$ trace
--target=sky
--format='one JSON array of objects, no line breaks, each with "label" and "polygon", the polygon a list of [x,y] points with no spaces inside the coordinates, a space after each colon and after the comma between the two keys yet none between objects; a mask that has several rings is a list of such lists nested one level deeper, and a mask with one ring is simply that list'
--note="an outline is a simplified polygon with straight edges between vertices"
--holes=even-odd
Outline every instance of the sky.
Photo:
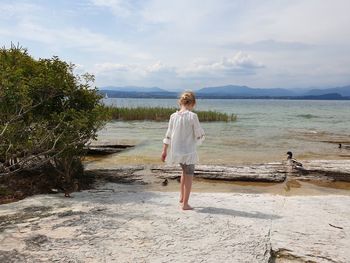
[{"label": "sky", "polygon": [[168,90],[197,89],[204,87],[227,85],[245,85],[257,88],[298,88],[346,86],[350,84],[350,0],[169,0],[15,0],[0,0],[0,46],[10,47],[11,41],[26,48],[34,58],[46,58],[57,56],[76,65],[75,71],[80,74],[88,72],[95,75],[97,87],[112,86],[127,86],[160,87]]}]

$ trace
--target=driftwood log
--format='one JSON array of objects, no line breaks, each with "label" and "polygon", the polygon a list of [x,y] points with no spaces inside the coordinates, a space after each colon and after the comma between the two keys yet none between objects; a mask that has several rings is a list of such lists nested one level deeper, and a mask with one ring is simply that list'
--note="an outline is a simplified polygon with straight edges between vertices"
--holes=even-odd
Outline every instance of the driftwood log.
[{"label": "driftwood log", "polygon": [[[286,178],[286,170],[281,163],[269,163],[267,164],[258,164],[242,166],[229,166],[207,165],[197,165],[195,171],[195,176],[198,178],[219,180],[234,181],[244,181],[267,182],[283,182]],[[159,166],[151,168],[151,173],[155,176],[164,178],[175,179],[181,175],[180,167],[166,166]]]},{"label": "driftwood log", "polygon": [[134,147],[134,145],[89,145],[91,146],[86,146],[85,148],[87,152],[87,155],[107,155],[111,154],[118,153],[127,149],[130,148]]},{"label": "driftwood log", "polygon": [[294,170],[294,173],[292,175],[300,177],[300,179],[317,179],[326,180],[339,181],[350,182],[350,159],[348,160],[323,160],[303,161],[303,170]]},{"label": "driftwood log", "polygon": [[[199,178],[216,180],[235,181],[270,182],[276,183],[285,181],[286,178],[296,177],[302,180],[325,180],[350,182],[350,160],[316,160],[312,161],[303,161],[303,167],[294,167],[284,162],[276,163],[228,166],[218,165],[196,165],[195,176]],[[95,176],[101,179],[105,178],[107,181],[122,182],[134,182],[136,181],[146,183],[151,181],[151,178],[176,179],[181,175],[181,169],[177,166],[154,165],[150,166],[137,165],[139,166],[131,166],[119,167],[115,169],[100,169],[87,171],[91,176]]]}]

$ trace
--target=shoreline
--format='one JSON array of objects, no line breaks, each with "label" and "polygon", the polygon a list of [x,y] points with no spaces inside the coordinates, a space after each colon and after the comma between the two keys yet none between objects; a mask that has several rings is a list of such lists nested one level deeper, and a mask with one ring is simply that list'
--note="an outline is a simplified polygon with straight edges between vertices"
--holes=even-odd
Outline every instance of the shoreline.
[{"label": "shoreline", "polygon": [[[295,195],[331,195],[335,194],[350,195],[350,160],[345,161],[335,160],[316,160],[305,162],[302,170],[293,168],[283,163],[272,163],[248,165],[196,165],[194,191],[209,192],[214,188],[216,192],[257,193],[267,193],[284,195],[288,196]],[[178,180],[180,175],[180,171],[179,167],[162,165],[127,165],[116,166],[112,169],[94,169],[85,164],[85,175],[81,179],[80,186],[80,190],[91,189],[91,184],[95,181],[120,183],[138,185],[143,185],[145,190],[167,192],[174,191],[178,191]],[[54,193],[53,189],[42,186],[32,193],[28,192],[22,182],[19,187],[14,188],[13,182],[26,180],[32,182],[36,181],[35,177],[29,178],[20,177],[12,179],[12,189],[3,188],[9,193],[4,192],[0,197],[0,205],[7,203],[16,202],[34,194],[47,193]],[[167,178],[167,186],[163,188],[162,183]]]},{"label": "shoreline", "polygon": [[[294,195],[331,195],[335,194],[350,195],[350,161],[326,160],[315,160],[313,161],[305,162],[303,167],[292,167],[285,163],[274,163],[247,165],[232,165],[228,166],[210,165],[200,165],[196,166],[193,188],[194,191],[202,192],[206,192],[267,193],[289,196]],[[87,169],[86,173],[102,182],[129,183],[136,185],[141,185],[145,190],[165,192],[178,191],[179,183],[179,178],[181,174],[180,168],[176,166],[158,165],[130,165],[126,166],[119,166],[112,169]]]}]

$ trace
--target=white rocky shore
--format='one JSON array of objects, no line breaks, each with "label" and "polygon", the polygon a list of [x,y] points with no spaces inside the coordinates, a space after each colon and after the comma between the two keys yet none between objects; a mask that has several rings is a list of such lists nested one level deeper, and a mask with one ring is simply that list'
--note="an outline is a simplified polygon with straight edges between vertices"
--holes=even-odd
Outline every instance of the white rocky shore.
[{"label": "white rocky shore", "polygon": [[21,201],[0,206],[0,262],[182,262],[350,262],[350,196],[331,195],[317,196],[287,196],[264,194],[211,193],[192,193],[191,203],[195,209],[191,211],[181,211],[178,202],[178,193],[144,191],[140,185],[125,185],[109,183],[101,186],[99,190],[90,190],[74,193],[74,198],[64,198],[62,194],[32,196]]}]

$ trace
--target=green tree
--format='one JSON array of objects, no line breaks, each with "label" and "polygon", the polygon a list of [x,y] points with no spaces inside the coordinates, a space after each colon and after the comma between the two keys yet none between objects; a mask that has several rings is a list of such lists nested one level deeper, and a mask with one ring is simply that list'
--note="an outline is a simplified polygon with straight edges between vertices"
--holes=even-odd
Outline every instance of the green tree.
[{"label": "green tree", "polygon": [[20,47],[11,45],[10,49],[4,47],[0,49],[0,176],[10,175],[23,170],[32,170],[45,165],[52,167],[68,181],[71,180],[75,167],[79,167],[81,157],[84,155],[84,147],[89,140],[96,139],[96,133],[105,123],[108,118],[107,112],[101,101],[101,96],[93,86],[94,76],[89,74],[79,75],[74,73],[74,65],[65,62],[56,57],[48,59],[35,59],[28,54],[27,50]]}]

